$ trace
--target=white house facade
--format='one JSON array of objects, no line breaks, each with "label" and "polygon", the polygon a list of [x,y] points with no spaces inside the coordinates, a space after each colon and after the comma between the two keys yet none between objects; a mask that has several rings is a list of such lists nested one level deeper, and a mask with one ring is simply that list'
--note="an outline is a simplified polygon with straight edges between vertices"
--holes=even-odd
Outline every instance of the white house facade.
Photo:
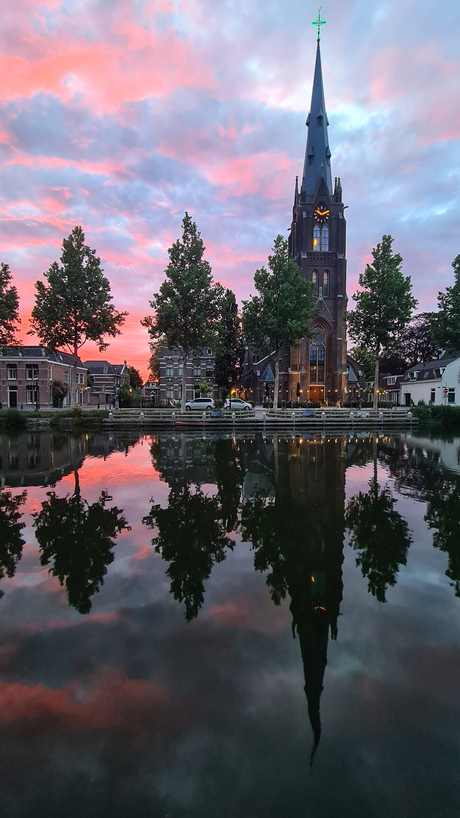
[{"label": "white house facade", "polygon": [[412,367],[405,373],[400,386],[400,403],[405,406],[416,405],[420,400],[427,404],[442,405],[460,405],[460,357],[443,358],[437,360],[418,364]]}]

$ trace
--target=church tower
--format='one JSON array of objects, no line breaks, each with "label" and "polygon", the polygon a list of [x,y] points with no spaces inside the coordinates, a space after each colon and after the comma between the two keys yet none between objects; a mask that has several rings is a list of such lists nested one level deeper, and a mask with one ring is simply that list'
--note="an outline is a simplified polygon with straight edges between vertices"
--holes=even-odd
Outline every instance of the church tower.
[{"label": "church tower", "polygon": [[346,225],[340,178],[332,181],[331,158],[327,130],[329,126],[325,105],[320,48],[320,28],[323,23],[319,14],[316,23],[318,30],[316,56],[310,111],[306,120],[307,138],[303,173],[299,190],[298,176],[296,180],[290,239],[290,254],[299,266],[302,276],[314,285],[319,312],[312,341],[301,340],[299,349],[290,349],[289,398],[295,396],[301,400],[337,402],[344,399],[346,383]]}]

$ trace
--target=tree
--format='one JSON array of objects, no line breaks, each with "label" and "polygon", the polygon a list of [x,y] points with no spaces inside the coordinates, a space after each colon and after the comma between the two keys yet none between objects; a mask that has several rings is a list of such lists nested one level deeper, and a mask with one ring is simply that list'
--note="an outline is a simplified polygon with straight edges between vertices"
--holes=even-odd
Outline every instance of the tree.
[{"label": "tree", "polygon": [[16,338],[17,326],[20,321],[18,313],[19,311],[19,302],[17,290],[15,286],[11,285],[12,277],[8,264],[2,263],[0,265],[0,346],[10,346],[18,343]]},{"label": "tree", "polygon": [[374,372],[375,366],[375,357],[367,347],[355,346],[348,350],[349,356],[361,366],[365,376],[368,377]]},{"label": "tree", "polygon": [[238,378],[244,354],[241,320],[238,311],[235,295],[230,289],[226,289],[222,297],[219,335],[215,366],[215,377],[217,385],[227,393]]},{"label": "tree", "polygon": [[404,277],[401,270],[402,258],[399,254],[393,254],[392,249],[393,237],[384,234],[381,242],[372,251],[373,261],[371,265],[367,264],[364,272],[359,277],[359,284],[362,289],[354,294],[353,298],[356,302],[356,308],[348,313],[348,330],[351,337],[361,346],[368,347],[375,357],[374,394],[374,409],[377,409],[379,380],[379,361],[383,351],[390,350],[397,336],[410,320],[411,314],[417,303],[416,299],[412,296],[412,286],[410,277]]},{"label": "tree", "polygon": [[442,351],[442,347],[434,343],[432,337],[432,322],[436,317],[436,313],[424,312],[413,317],[409,325],[402,330],[395,340],[394,351],[399,357],[403,359],[406,365],[406,369],[423,362],[437,359]]},{"label": "tree", "polygon": [[206,497],[198,487],[192,495],[189,483],[176,485],[171,489],[167,508],[163,508],[159,505],[153,505],[149,515],[143,519],[143,523],[151,528],[158,527],[158,534],[152,541],[155,551],[170,563],[166,573],[171,582],[170,590],[175,599],[185,604],[187,622],[197,616],[204,600],[204,581],[209,577],[214,564],[222,562],[225,558],[227,549],[233,550],[234,543],[226,534],[225,527],[221,518],[221,511],[217,497]]},{"label": "tree", "polygon": [[52,562],[51,573],[58,578],[61,585],[65,585],[69,602],[79,613],[86,614],[91,610],[91,597],[101,586],[109,564],[114,560],[113,549],[117,535],[124,530],[130,530],[121,510],[115,506],[107,509],[106,504],[112,499],[107,492],[102,491],[98,500],[90,504],[81,497],[78,474],[75,469],[75,490],[71,496],[59,497],[52,491],[47,493],[48,500],[44,501],[40,511],[33,514],[37,541],[41,549],[40,562],[45,566]]},{"label": "tree", "polygon": [[143,384],[142,378],[138,370],[133,366],[128,366],[127,371],[129,379],[129,385],[132,389],[136,390],[140,390]]},{"label": "tree", "polygon": [[162,335],[155,341],[154,341],[149,344],[151,353],[149,360],[148,367],[151,378],[154,381],[159,381],[160,373],[160,365],[159,354],[162,347],[166,345],[166,341]]},{"label": "tree", "polygon": [[169,349],[175,347],[179,350],[182,367],[182,390],[181,411],[185,412],[186,394],[186,366],[188,359],[199,356],[202,347],[216,348],[219,313],[219,304],[223,288],[213,282],[210,264],[204,258],[205,247],[195,224],[186,211],[182,224],[183,229],[182,240],[177,240],[168,250],[170,261],[165,271],[166,279],[162,284],[158,293],[154,294],[150,305],[155,312],[154,316],[147,316],[141,323],[148,328],[150,338],[154,340],[163,336]]},{"label": "tree", "polygon": [[303,337],[311,337],[313,320],[316,314],[315,298],[312,284],[304,280],[295,261],[289,257],[288,242],[279,234],[274,241],[273,254],[268,257],[268,270],[263,267],[257,270],[254,276],[254,284],[260,294],[243,303],[243,333],[246,341],[259,347],[268,342],[274,354],[275,373],[274,396],[274,409],[278,407],[279,377],[279,351],[284,345],[293,346]]},{"label": "tree", "polygon": [[433,546],[448,554],[448,567],[445,575],[452,581],[455,591],[455,595],[460,598],[460,481],[458,478],[451,484],[444,480],[428,502],[425,518],[430,529],[435,529],[433,536]]},{"label": "tree", "polygon": [[345,523],[350,531],[350,545],[359,552],[355,563],[361,567],[362,576],[368,578],[368,590],[381,602],[386,602],[386,588],[396,585],[396,577],[400,565],[407,565],[407,553],[412,540],[407,522],[401,516],[394,507],[396,502],[387,486],[380,491],[377,470],[377,446],[374,442],[374,474],[368,485],[370,489],[367,493],[361,492],[350,499],[345,516]]},{"label": "tree", "polygon": [[74,355],[74,379],[72,399],[77,401],[76,382],[76,372],[79,350],[88,340],[94,341],[101,352],[110,345],[103,339],[108,335],[114,337],[121,332],[120,328],[126,318],[127,312],[118,312],[111,303],[110,284],[108,280],[103,274],[96,252],[85,244],[85,236],[81,227],[76,226],[67,239],[63,240],[61,259],[61,264],[54,261],[44,276],[47,283],[36,281],[36,303],[32,311],[31,330],[29,334],[36,333],[42,343],[52,349],[59,347],[67,348]]},{"label": "tree", "polygon": [[433,342],[453,355],[460,350],[460,255],[457,256],[452,263],[455,282],[452,287],[447,287],[444,293],[438,292],[438,313],[434,314],[431,322]]},{"label": "tree", "polygon": [[[0,493],[0,580],[6,575],[11,578],[15,575],[17,565],[21,558],[23,546],[25,542],[22,536],[22,529],[26,527],[26,522],[20,522],[21,516],[19,509],[25,502],[28,494],[24,491],[20,494],[13,496],[10,491],[5,490]],[[4,592],[0,590],[0,599]]]}]

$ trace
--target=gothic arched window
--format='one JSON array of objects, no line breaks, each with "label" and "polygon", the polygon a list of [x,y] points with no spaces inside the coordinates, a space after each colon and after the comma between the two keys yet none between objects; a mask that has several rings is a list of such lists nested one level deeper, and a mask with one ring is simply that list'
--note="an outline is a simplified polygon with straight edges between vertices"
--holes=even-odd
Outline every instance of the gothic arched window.
[{"label": "gothic arched window", "polygon": [[314,286],[316,292],[317,292],[318,284],[318,273],[315,269],[312,273],[312,283]]},{"label": "gothic arched window", "polygon": [[321,233],[319,225],[315,225],[313,229],[313,250],[315,251],[320,251]]},{"label": "gothic arched window", "polygon": [[320,244],[322,252],[323,251],[328,251],[329,249],[329,229],[328,225],[323,225],[321,229],[321,240]]},{"label": "gothic arched window", "polygon": [[329,295],[329,274],[328,270],[323,272],[322,285],[322,291],[323,297],[328,297]]},{"label": "gothic arched window", "polygon": [[324,337],[322,333],[318,333],[314,341],[311,342],[310,347],[310,383],[320,383],[324,382],[325,372],[325,348]]}]

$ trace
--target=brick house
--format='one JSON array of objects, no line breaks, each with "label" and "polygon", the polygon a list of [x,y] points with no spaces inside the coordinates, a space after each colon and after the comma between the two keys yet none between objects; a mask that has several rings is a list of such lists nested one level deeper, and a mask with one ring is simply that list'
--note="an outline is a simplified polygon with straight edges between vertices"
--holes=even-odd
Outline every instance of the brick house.
[{"label": "brick house", "polygon": [[[2,407],[30,409],[35,408],[49,408],[55,406],[67,407],[73,404],[86,405],[88,401],[86,370],[80,359],[77,359],[76,378],[75,382],[74,359],[72,355],[58,350],[50,351],[40,346],[25,346],[23,347],[7,347],[0,350],[0,400]],[[61,396],[67,386],[67,395]],[[64,389],[60,392],[59,385],[63,385]]]},{"label": "brick house", "polygon": [[92,382],[90,389],[90,396],[89,401],[91,405],[100,408],[114,406],[118,390],[121,387],[127,382],[129,378],[126,361],[121,364],[112,364],[105,360],[89,360],[84,362],[84,364],[90,374]]},{"label": "brick house", "polygon": [[[166,405],[173,401],[180,401],[182,394],[182,379],[183,365],[177,348],[170,349],[162,346],[159,353],[159,399],[160,405]],[[218,389],[214,379],[215,355],[211,348],[204,348],[195,360],[186,360],[186,400],[191,399],[199,394],[198,386],[202,381],[207,381],[212,391],[210,393],[213,398],[218,398]]]}]

